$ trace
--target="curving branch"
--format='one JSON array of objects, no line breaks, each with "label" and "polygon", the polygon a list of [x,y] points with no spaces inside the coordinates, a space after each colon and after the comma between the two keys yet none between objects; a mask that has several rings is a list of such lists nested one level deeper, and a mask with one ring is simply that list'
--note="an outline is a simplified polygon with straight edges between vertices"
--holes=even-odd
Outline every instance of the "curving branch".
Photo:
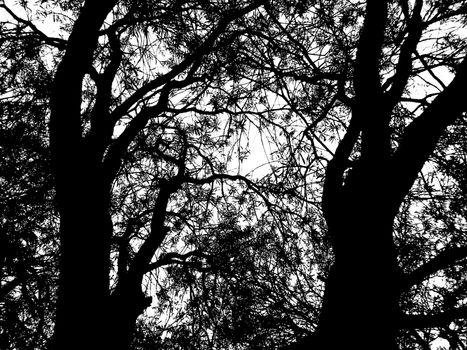
[{"label": "curving branch", "polygon": [[453,265],[458,264],[462,262],[467,258],[467,245],[462,247],[450,248],[440,252],[437,256],[426,262],[410,273],[405,275],[402,279],[401,286],[403,289],[407,289],[414,285],[420,283],[428,278],[432,275],[436,273]]},{"label": "curving branch", "polygon": [[50,37],[40,30],[30,21],[24,19],[20,17],[13,11],[2,1],[0,4],[0,8],[2,8],[16,21],[24,25],[28,28],[31,29],[32,33],[36,34],[39,39],[46,44],[57,48],[60,50],[65,50],[67,46],[67,40],[60,38],[54,37]]},{"label": "curving branch", "polygon": [[422,34],[424,27],[421,17],[421,11],[423,4],[423,0],[416,0],[414,8],[411,17],[407,19],[408,23],[407,28],[408,34],[400,49],[399,59],[396,68],[396,73],[390,79],[392,83],[391,89],[385,94],[391,108],[399,101],[401,97],[411,73],[412,63],[412,55],[416,53],[416,49]]},{"label": "curving branch", "polygon": [[[198,67],[201,59],[208,52],[212,51],[213,45],[216,41],[224,32],[230,23],[257,8],[263,4],[265,0],[258,0],[243,8],[238,10],[227,11],[223,18],[219,22],[218,24],[200,45],[184,59],[178,64],[173,67],[168,73],[164,74],[149,82],[136,91],[126,100],[111,113],[111,118],[116,121],[126,114],[129,109],[136,103],[142,99],[146,94],[166,84],[191,66]],[[192,78],[196,69],[192,69],[188,74],[188,78]]]},{"label": "curving branch", "polygon": [[165,254],[157,261],[148,265],[146,272],[149,272],[163,266],[174,264],[182,264],[182,265],[194,268],[200,271],[204,271],[209,270],[209,267],[203,266],[202,262],[198,261],[186,261],[190,258],[194,257],[202,259],[209,261],[211,256],[198,250],[194,250],[184,254],[173,252]]},{"label": "curving branch", "polygon": [[143,108],[128,124],[120,136],[110,145],[103,161],[103,165],[106,181],[111,182],[114,178],[120,167],[121,162],[130,144],[134,139],[138,133],[142,131],[147,124],[151,117],[158,115],[167,108],[170,94],[174,88],[185,87],[193,82],[189,80],[183,81],[171,81],[163,87],[160,93],[158,103],[154,106]]},{"label": "curving branch", "polygon": [[414,329],[431,328],[442,327],[447,325],[453,321],[460,319],[467,319],[467,305],[462,307],[456,308],[442,312],[423,315],[405,315],[401,316],[400,323],[400,327],[404,329]]},{"label": "curving branch", "polygon": [[398,147],[392,157],[390,169],[391,187],[389,198],[393,205],[392,210],[395,212],[416,179],[426,160],[435,149],[440,138],[443,134],[448,126],[455,122],[467,109],[467,101],[464,95],[465,89],[467,86],[467,57],[460,65],[456,75],[453,80],[435,99],[425,110],[422,114],[413,121],[406,129],[401,139]]},{"label": "curving branch", "polygon": [[100,152],[103,152],[111,137],[115,123],[109,116],[112,96],[112,85],[122,60],[123,54],[120,40],[116,33],[108,32],[109,43],[111,50],[109,63],[101,74],[94,70],[92,76],[96,83],[97,92],[95,105],[92,111],[91,120],[91,129],[89,135],[89,139]]},{"label": "curving branch", "polygon": [[330,220],[332,215],[337,214],[334,209],[336,209],[334,205],[343,187],[344,175],[345,170],[349,167],[350,163],[349,157],[356,144],[361,131],[360,121],[353,117],[350,122],[349,126],[342,140],[339,144],[335,152],[334,157],[330,160],[326,169],[326,175],[323,187],[323,199],[322,199],[324,214]]}]

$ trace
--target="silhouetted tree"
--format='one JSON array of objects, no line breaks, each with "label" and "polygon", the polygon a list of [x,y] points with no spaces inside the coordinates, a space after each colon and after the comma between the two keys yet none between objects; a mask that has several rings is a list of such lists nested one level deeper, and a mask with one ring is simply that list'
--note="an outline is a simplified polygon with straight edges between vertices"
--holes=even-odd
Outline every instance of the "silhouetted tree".
[{"label": "silhouetted tree", "polygon": [[293,170],[304,178],[310,173],[322,179],[322,210],[333,252],[333,265],[328,274],[319,318],[314,335],[302,340],[302,347],[339,348],[344,340],[348,348],[368,349],[372,348],[393,349],[402,346],[426,348],[438,336],[449,340],[453,348],[465,342],[465,285],[461,276],[465,273],[466,250],[465,232],[465,157],[465,113],[467,108],[463,95],[467,80],[464,25],[467,8],[462,1],[439,2],[421,1],[369,1],[365,2],[337,1],[285,2],[266,5],[262,35],[249,36],[250,44],[245,52],[251,71],[244,78],[266,87],[290,108],[290,112],[275,120],[269,115],[269,121],[281,124],[286,136],[278,140],[284,145],[281,157],[292,165],[282,178],[285,184]]},{"label": "silhouetted tree", "polygon": [[[60,274],[53,344],[54,348],[81,347],[195,349],[253,348],[332,349],[342,346],[363,349],[429,348],[436,339],[445,338],[453,349],[466,346],[466,176],[465,101],[462,94],[467,83],[464,24],[467,8],[463,1],[364,1],[331,0],[309,1],[139,1],[76,1],[20,2],[24,12],[0,5],[10,20],[2,24],[2,44],[15,54],[1,53],[7,78],[21,74],[17,100],[8,90],[1,91],[7,103],[4,132],[10,139],[25,136],[23,148],[6,141],[2,184],[13,199],[3,221],[2,240],[15,247],[2,261],[2,291],[8,306],[15,302],[28,315],[53,303],[53,264],[44,259],[44,251],[53,248],[54,211],[51,205],[45,149],[49,147],[60,222]],[[30,347],[30,329],[43,329],[38,337],[42,345],[48,336],[51,314],[35,317],[48,327],[15,320],[22,334],[13,341],[14,325],[1,335],[7,341]],[[235,157],[240,163],[263,143],[268,155],[255,180],[230,167]],[[53,15],[59,36],[42,32],[37,23]],[[40,195],[21,197],[16,190],[40,189]],[[50,125],[49,146],[41,133],[47,117]],[[27,223],[43,227],[33,240]],[[145,318],[137,319],[151,304],[151,295],[158,299]],[[55,69],[53,84],[49,83],[47,66]],[[44,271],[42,280],[32,273],[37,265]],[[29,175],[26,181],[19,181],[18,171]],[[50,112],[42,103],[50,96]]]},{"label": "silhouetted tree", "polygon": [[[171,255],[165,255],[159,263],[152,260],[169,233],[176,235],[177,228],[170,230],[176,219],[184,220],[183,194],[191,195],[192,187],[205,187],[223,180],[241,180],[241,177],[225,175],[224,160],[211,159],[210,154],[227,142],[213,111],[185,121],[192,111],[188,109],[204,99],[212,85],[223,83],[220,77],[228,59],[229,45],[238,35],[235,21],[259,6],[259,2],[214,4],[199,2],[138,3],[107,1],[98,3],[86,2],[49,3],[30,8],[27,2],[22,4],[27,13],[44,18],[57,10],[62,33],[70,35],[67,39],[53,38],[41,32],[30,18],[24,18],[2,3],[5,12],[39,43],[53,47],[63,52],[57,66],[50,96],[50,148],[57,207],[60,214],[60,275],[53,346],[58,349],[71,346],[84,347],[105,343],[110,348],[129,348],[136,319],[150,304],[151,298],[144,295],[142,288],[144,275],[162,265],[172,262]],[[209,210],[212,189],[204,189],[196,194],[205,196],[190,204],[189,215],[196,215],[202,210]],[[179,196],[173,205],[170,198]]]},{"label": "silhouetted tree", "polygon": [[[327,226],[324,237],[308,230],[309,237],[320,237],[322,243],[330,241],[334,257],[326,254],[326,247],[315,244],[311,251],[322,252],[328,263],[314,265],[327,278],[321,308],[311,307],[309,319],[296,337],[310,333],[290,348],[338,348],[344,340],[348,348],[430,348],[435,340],[446,339],[452,348],[465,347],[465,295],[466,230],[465,213],[465,119],[466,106],[462,96],[466,85],[465,34],[463,30],[467,8],[463,2],[400,1],[392,2],[311,1],[307,2],[274,2],[266,4],[256,23],[258,29],[245,33],[236,61],[248,68],[236,78],[243,83],[241,89],[259,89],[257,122],[275,146],[271,159],[273,166],[270,177],[285,197],[288,193],[311,203],[320,201]],[[275,293],[262,294],[267,283],[257,278],[249,280],[246,272],[242,274],[242,288],[248,289],[240,307],[247,313],[248,326],[233,333],[233,337],[243,336],[238,346],[255,346],[262,342],[248,337],[263,331],[280,334],[283,323],[276,321],[276,327],[261,325],[256,321],[266,303],[251,296],[256,292],[271,298]],[[223,284],[235,290],[237,275],[230,271],[231,280],[223,278]],[[257,265],[242,265],[240,271],[256,272],[262,263],[260,258]],[[319,292],[319,281],[308,278],[310,289]],[[284,334],[293,334],[293,323],[289,323]],[[278,309],[271,306],[266,310],[270,317]],[[198,295],[205,295],[203,280]],[[231,332],[233,319],[227,317]],[[286,271],[282,262],[280,275]],[[271,133],[267,126],[279,131]],[[286,313],[294,313],[290,305]],[[262,193],[271,192],[273,185]],[[284,286],[294,286],[289,280]],[[287,296],[285,288],[279,292]]]}]

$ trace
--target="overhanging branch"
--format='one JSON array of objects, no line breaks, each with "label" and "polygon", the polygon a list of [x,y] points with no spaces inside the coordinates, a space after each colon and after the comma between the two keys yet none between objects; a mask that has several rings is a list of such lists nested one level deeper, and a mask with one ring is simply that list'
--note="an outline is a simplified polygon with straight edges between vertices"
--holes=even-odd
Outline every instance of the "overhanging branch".
[{"label": "overhanging branch", "polygon": [[467,258],[467,246],[462,246],[464,247],[459,247],[447,249],[438,254],[438,255],[420,266],[412,272],[406,275],[403,279],[401,283],[403,289],[407,289],[414,285],[420,283],[432,275],[439,271],[458,263]]},{"label": "overhanging branch", "polygon": [[31,21],[23,19],[17,15],[2,1],[0,3],[0,7],[5,9],[10,16],[14,18],[17,22],[22,24],[31,29],[34,34],[36,34],[39,39],[48,45],[54,46],[60,50],[64,50],[67,45],[67,41],[61,38],[51,37],[47,35],[36,27]]},{"label": "overhanging branch", "polygon": [[432,328],[441,327],[445,326],[454,321],[460,319],[467,319],[467,306],[457,308],[453,309],[442,312],[424,315],[403,315],[401,318],[401,328],[406,329],[413,329]]},{"label": "overhanging branch", "polygon": [[391,189],[389,197],[394,206],[392,209],[396,211],[403,199],[410,189],[417,177],[427,159],[434,151],[440,138],[443,134],[448,126],[455,122],[467,109],[467,101],[465,97],[465,90],[467,86],[467,59],[464,59],[459,68],[456,75],[451,83],[446,87],[425,110],[422,114],[418,117],[407,127],[395,152],[392,158],[390,167]]}]

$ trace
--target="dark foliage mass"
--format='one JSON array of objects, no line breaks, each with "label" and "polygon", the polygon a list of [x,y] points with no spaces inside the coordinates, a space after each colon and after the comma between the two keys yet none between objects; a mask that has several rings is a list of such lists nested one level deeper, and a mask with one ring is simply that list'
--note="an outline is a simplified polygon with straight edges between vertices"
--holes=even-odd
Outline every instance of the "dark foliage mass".
[{"label": "dark foliage mass", "polygon": [[464,1],[388,0],[129,1],[125,0],[39,1],[0,1],[0,349],[41,349],[96,348],[99,343],[110,349],[338,349],[343,342],[348,349],[465,349],[467,345],[467,99],[467,6]]},{"label": "dark foliage mass", "polygon": [[37,49],[37,40],[33,37],[3,22],[1,26],[0,91],[2,98],[0,106],[1,111],[0,152],[0,208],[1,222],[0,235],[0,303],[1,307],[0,326],[0,343],[2,348],[29,349],[43,348],[52,333],[56,285],[57,236],[57,214],[52,202],[53,195],[49,164],[46,117],[48,112],[48,101],[52,76],[46,67]]}]

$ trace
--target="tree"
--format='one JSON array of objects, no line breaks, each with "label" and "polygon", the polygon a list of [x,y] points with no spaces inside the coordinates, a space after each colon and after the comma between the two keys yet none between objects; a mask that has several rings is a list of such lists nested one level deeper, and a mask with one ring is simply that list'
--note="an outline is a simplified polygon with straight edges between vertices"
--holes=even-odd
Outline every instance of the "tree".
[{"label": "tree", "polygon": [[[207,80],[225,63],[222,50],[238,35],[234,24],[236,20],[259,6],[259,2],[248,4],[217,4],[189,2],[133,4],[129,2],[106,1],[97,3],[70,2],[59,6],[74,19],[62,25],[71,32],[67,40],[51,38],[42,32],[29,20],[22,19],[4,5],[7,12],[45,43],[65,50],[56,70],[50,98],[50,145],[52,169],[55,183],[57,209],[60,214],[60,275],[53,348],[66,348],[72,341],[74,346],[87,347],[94,342],[108,344],[108,348],[129,348],[137,316],[151,303],[141,290],[144,276],[153,268],[153,256],[169,232],[167,225],[170,197],[189,186],[209,184],[225,178],[238,181],[239,177],[218,174],[219,166],[205,155],[211,146],[206,131],[215,132],[218,126],[210,123],[208,115],[199,126],[183,122],[176,116],[190,111],[174,109],[169,99],[176,95],[187,108],[202,99],[212,81]],[[111,289],[111,256],[115,251],[118,255],[117,279]],[[120,237],[111,220],[118,220],[127,227]],[[132,239],[141,244],[134,253],[128,251]],[[40,8],[46,16],[56,5],[51,3]],[[144,212],[138,209],[140,197],[147,199]],[[167,62],[162,61],[156,50],[165,50]],[[115,134],[116,123],[122,123],[122,132]],[[141,182],[135,186],[131,182],[133,175]],[[130,197],[136,198],[134,203],[125,205]],[[188,96],[187,86],[196,96]],[[188,133],[202,134],[196,138]],[[161,69],[155,73],[153,65]],[[140,235],[140,229],[149,230]],[[140,172],[135,175],[124,171]],[[120,184],[111,188],[116,181]]]},{"label": "tree", "polygon": [[[465,124],[465,104],[461,95],[466,83],[465,38],[462,32],[466,8],[462,2],[453,1],[443,5],[428,1],[370,2],[321,1],[304,3],[298,7],[266,6],[265,29],[262,35],[252,39],[248,51],[254,73],[248,77],[261,77],[288,104],[295,115],[289,125],[290,135],[300,125],[302,131],[290,153],[294,159],[300,159],[300,146],[307,137],[312,143],[310,147],[317,157],[311,161],[301,161],[302,168],[313,169],[322,166],[316,159],[327,158],[322,185],[322,211],[327,223],[327,234],[332,244],[334,262],[327,278],[321,311],[315,334],[302,343],[309,347],[337,348],[344,338],[348,341],[347,347],[395,349],[399,335],[406,340],[408,332],[415,336],[415,343],[426,347],[430,340],[422,340],[417,330],[429,328],[452,334],[448,337],[452,344],[463,342],[465,289],[459,275],[465,258],[465,210],[454,204],[464,191],[463,181],[453,173],[447,174],[438,154],[450,154],[454,172],[465,172],[463,142],[457,137]],[[413,299],[416,285],[435,275],[442,276],[457,285],[451,290],[428,283],[422,288],[439,289],[443,301],[430,310],[416,302],[406,304],[410,295]],[[438,233],[433,226],[424,232],[425,237],[412,246],[405,244],[420,235],[419,219],[430,225],[437,221]],[[421,216],[415,211],[428,206]],[[447,214],[448,207],[457,209]],[[418,177],[427,183],[416,182]]]},{"label": "tree", "polygon": [[[43,90],[50,98],[50,111],[34,111],[43,97],[33,97],[25,116],[48,116],[50,123],[50,150],[57,209],[60,215],[60,276],[53,344],[57,350],[68,346],[93,347],[94,342],[113,348],[146,347],[183,348],[338,348],[344,338],[349,348],[430,348],[434,339],[445,338],[453,349],[466,343],[465,226],[465,106],[462,93],[467,80],[464,25],[467,8],[462,1],[434,2],[429,0],[356,2],[343,0],[238,2],[168,1],[156,2],[105,1],[24,3],[26,18],[2,3],[11,21],[4,28],[15,28],[26,45],[17,52],[35,52],[31,60],[56,67],[52,88]],[[268,168],[259,179],[245,176],[230,168],[234,156],[241,162],[256,145],[242,141],[252,136],[249,128],[256,128],[267,147]],[[26,199],[25,209],[48,201],[47,176],[29,166],[25,157],[11,166],[12,172],[24,167],[45,195]],[[37,22],[54,13],[61,37],[40,31]],[[137,318],[151,303],[150,288],[156,289],[158,319]],[[18,280],[11,271],[22,264],[15,262],[1,267],[11,275],[1,287]],[[44,142],[35,132],[36,120],[30,120],[26,134]],[[34,90],[40,92],[42,79],[22,79],[22,87],[32,80]],[[13,117],[21,105],[6,93],[5,100],[15,102],[8,113]],[[31,257],[48,245],[41,243],[26,252]],[[26,268],[45,263],[28,258]],[[14,174],[1,182],[14,185]],[[19,248],[19,237],[7,234]],[[15,70],[7,65],[6,73],[13,77]],[[5,128],[12,131],[21,125],[13,123]],[[38,284],[28,283],[26,288],[39,289]],[[41,215],[34,215],[34,223],[41,223]],[[7,46],[14,42],[5,34]]]},{"label": "tree", "polygon": [[[246,33],[238,62],[249,67],[239,78],[252,89],[259,88],[268,91],[258,102],[264,107],[257,124],[280,126],[281,137],[271,139],[279,143],[273,162],[279,161],[271,176],[282,187],[284,196],[289,189],[304,188],[309,176],[322,181],[322,211],[327,223],[326,235],[333,247],[332,267],[328,272],[322,264],[321,271],[328,275],[319,319],[311,319],[304,329],[317,329],[290,348],[338,348],[344,338],[349,348],[430,348],[435,340],[446,339],[452,348],[461,348],[465,342],[465,286],[462,275],[465,271],[465,139],[465,104],[461,95],[466,83],[465,36],[462,29],[465,21],[466,7],[460,0],[442,4],[428,1],[371,2],[319,1],[301,3],[277,2],[266,5],[258,20],[258,30]],[[252,302],[251,293],[260,292],[265,285],[259,280],[249,281],[244,277],[242,286],[251,288],[243,302]],[[304,195],[296,192],[297,197],[314,202],[319,191]],[[257,327],[259,312],[250,317],[250,327]],[[251,309],[260,309],[266,304],[259,299]],[[265,325],[251,333],[257,334],[272,327]],[[280,105],[289,107],[282,116],[278,111]],[[261,263],[250,268],[253,273]]]}]

